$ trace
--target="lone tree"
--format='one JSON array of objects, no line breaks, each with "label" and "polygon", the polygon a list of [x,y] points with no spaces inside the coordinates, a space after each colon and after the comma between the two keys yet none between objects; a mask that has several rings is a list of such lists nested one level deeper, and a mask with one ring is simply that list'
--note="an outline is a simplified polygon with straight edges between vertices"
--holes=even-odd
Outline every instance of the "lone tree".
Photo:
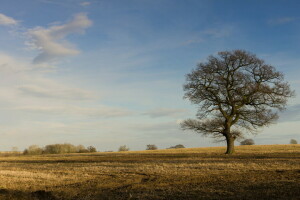
[{"label": "lone tree", "polygon": [[297,140],[293,139],[291,139],[290,142],[290,144],[298,144]]},{"label": "lone tree", "polygon": [[125,145],[121,145],[123,146],[120,146],[118,151],[120,152],[123,151],[129,151],[130,149]]},{"label": "lone tree", "polygon": [[255,143],[253,139],[246,139],[242,141],[241,140],[240,145],[254,145]]},{"label": "lone tree", "polygon": [[189,99],[193,104],[199,105],[197,119],[188,119],[182,122],[181,126],[184,130],[188,129],[193,130],[206,136],[211,136],[216,139],[225,138],[227,145],[226,155],[234,153],[234,141],[239,138],[243,137],[243,132],[255,133],[258,128],[268,125],[277,120],[278,116],[276,110],[282,111],[285,108],[288,98],[293,96],[294,92],[290,88],[289,84],[284,81],[284,75],[276,70],[273,66],[267,64],[261,59],[257,58],[254,54],[241,50],[219,52],[217,56],[209,56],[207,62],[198,64],[196,68],[190,73],[186,75],[186,83],[184,84],[185,98]]},{"label": "lone tree", "polygon": [[156,145],[154,144],[149,144],[146,146],[146,150],[157,150],[158,149]]}]

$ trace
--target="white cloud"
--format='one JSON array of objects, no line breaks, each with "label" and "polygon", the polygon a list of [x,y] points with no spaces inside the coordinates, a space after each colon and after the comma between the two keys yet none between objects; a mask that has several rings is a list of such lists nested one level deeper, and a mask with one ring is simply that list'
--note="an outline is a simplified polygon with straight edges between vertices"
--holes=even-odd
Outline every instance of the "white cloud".
[{"label": "white cloud", "polygon": [[224,27],[216,28],[207,29],[202,32],[202,34],[206,35],[211,37],[218,38],[228,37],[232,32],[232,27],[230,26],[225,27],[227,26]]},{"label": "white cloud", "polygon": [[222,26],[209,28],[199,32],[196,32],[189,36],[189,38],[184,41],[181,45],[186,46],[186,45],[190,45],[202,43],[210,39],[218,39],[225,38],[231,35],[233,32],[234,27],[228,25],[226,26]]},{"label": "white cloud", "polygon": [[17,25],[18,23],[16,20],[1,13],[0,14],[0,25]]},{"label": "white cloud", "polygon": [[92,3],[90,2],[86,2],[88,1],[85,2],[81,2],[80,5],[83,6],[88,6]]},{"label": "white cloud", "polygon": [[150,110],[142,114],[145,115],[149,116],[153,118],[164,117],[176,117],[184,115],[188,113],[189,112],[185,109],[180,109],[164,108],[159,108],[151,110]]},{"label": "white cloud", "polygon": [[[48,106],[48,108],[55,108],[57,109],[66,106],[74,106],[78,104],[91,103],[95,103],[97,106],[98,95],[94,91],[86,89],[75,87],[76,81],[73,81],[72,85],[68,86],[68,83],[48,77],[43,70],[33,68],[29,60],[27,61],[23,59],[13,57],[0,53],[0,109],[4,110],[10,114],[13,112],[15,117],[20,116],[16,108],[30,108],[34,107]],[[89,115],[88,111],[83,110],[80,112],[86,112],[86,115]],[[114,111],[112,115],[117,115],[117,111]],[[79,109],[77,109],[78,113]]]},{"label": "white cloud", "polygon": [[129,116],[133,114],[134,113],[126,109],[120,108],[111,107],[102,105],[102,106],[86,107],[70,105],[54,106],[49,106],[45,105],[43,106],[28,106],[18,107],[14,108],[14,110],[32,113],[36,113],[49,115],[61,115],[76,116],[97,117],[105,118],[120,117],[124,117]]},{"label": "white cloud", "polygon": [[47,28],[39,27],[32,29],[27,32],[32,39],[32,43],[36,49],[40,50],[40,54],[34,59],[34,63],[41,63],[55,60],[58,58],[71,55],[75,55],[79,53],[79,51],[72,44],[65,40],[67,36],[73,33],[83,33],[85,29],[91,26],[92,22],[83,12],[74,16],[73,20],[65,24],[61,25],[54,25]]},{"label": "white cloud", "polygon": [[204,40],[201,38],[197,38],[195,39],[191,39],[187,40],[181,44],[184,45],[182,46],[188,45],[202,43]]},{"label": "white cloud", "polygon": [[284,17],[280,18],[274,19],[268,21],[269,24],[274,25],[279,25],[289,23],[296,20],[296,18],[290,17]]},{"label": "white cloud", "polygon": [[23,85],[18,87],[18,90],[22,92],[24,94],[33,96],[38,97],[50,98],[63,99],[84,100],[85,99],[92,99],[93,97],[92,93],[88,91],[77,88],[70,88],[63,86],[59,84],[49,84],[42,87],[38,85]]},{"label": "white cloud", "polygon": [[283,113],[279,113],[280,119],[279,117],[279,122],[285,122],[300,121],[300,104],[295,104],[297,105],[289,106],[287,107],[287,111],[286,109]]}]

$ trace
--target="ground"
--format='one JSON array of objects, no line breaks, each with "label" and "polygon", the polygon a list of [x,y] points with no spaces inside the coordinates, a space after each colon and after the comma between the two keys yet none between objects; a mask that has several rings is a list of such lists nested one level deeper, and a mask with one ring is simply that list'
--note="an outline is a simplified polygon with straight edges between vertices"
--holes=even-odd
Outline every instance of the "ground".
[{"label": "ground", "polygon": [[300,145],[270,145],[258,146],[237,146],[235,155],[224,155],[225,147],[179,149],[175,150],[163,150],[102,153],[28,156],[14,156],[7,154],[0,154],[0,199],[20,199],[24,200],[45,199],[87,200],[102,199],[206,199],[300,199]]}]

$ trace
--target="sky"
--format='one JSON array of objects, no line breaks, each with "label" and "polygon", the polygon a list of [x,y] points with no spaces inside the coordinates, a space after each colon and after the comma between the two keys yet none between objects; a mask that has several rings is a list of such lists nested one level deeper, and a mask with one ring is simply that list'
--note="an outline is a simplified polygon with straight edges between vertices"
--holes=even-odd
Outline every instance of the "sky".
[{"label": "sky", "polygon": [[126,145],[132,150],[144,150],[147,144],[154,144],[160,148],[166,148],[180,143],[188,147],[203,147],[223,145],[196,133],[180,130],[180,122],[185,119],[194,118],[198,107],[190,103],[187,99],[183,99],[184,92],[182,86],[185,82],[185,76],[200,62],[204,62],[209,55],[214,55],[220,51],[242,49],[252,52],[285,74],[285,78],[298,95],[289,101],[286,111],[280,114],[280,119],[276,124],[261,129],[257,135],[248,137],[254,139],[256,144],[288,144],[291,138],[300,141],[300,89],[300,16],[299,12],[300,1],[268,0],[243,0],[123,0],[1,0],[0,9],[0,151],[8,151],[15,146],[22,150],[30,145],[36,144],[41,146],[57,143],[69,143],[95,146],[99,151],[117,150],[119,146]]}]

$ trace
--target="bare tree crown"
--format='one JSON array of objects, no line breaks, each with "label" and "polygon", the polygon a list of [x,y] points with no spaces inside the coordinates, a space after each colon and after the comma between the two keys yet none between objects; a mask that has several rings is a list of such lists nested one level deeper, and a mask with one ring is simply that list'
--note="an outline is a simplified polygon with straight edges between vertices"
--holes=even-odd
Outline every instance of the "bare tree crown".
[{"label": "bare tree crown", "polygon": [[[196,131],[205,135],[211,135],[215,137],[224,136],[230,136],[237,138],[242,135],[240,129],[251,131],[255,131],[257,128],[268,125],[276,120],[278,117],[276,110],[283,110],[289,97],[293,96],[294,92],[290,88],[289,84],[284,81],[284,75],[276,70],[273,66],[267,64],[261,59],[250,53],[243,50],[228,51],[219,52],[217,56],[210,56],[207,62],[198,64],[196,68],[190,73],[186,75],[186,82],[184,86],[185,98],[189,99],[192,103],[199,105],[199,108],[197,116],[199,120],[188,119],[181,124],[183,129],[191,129]],[[231,126],[234,130],[230,131]]]}]

